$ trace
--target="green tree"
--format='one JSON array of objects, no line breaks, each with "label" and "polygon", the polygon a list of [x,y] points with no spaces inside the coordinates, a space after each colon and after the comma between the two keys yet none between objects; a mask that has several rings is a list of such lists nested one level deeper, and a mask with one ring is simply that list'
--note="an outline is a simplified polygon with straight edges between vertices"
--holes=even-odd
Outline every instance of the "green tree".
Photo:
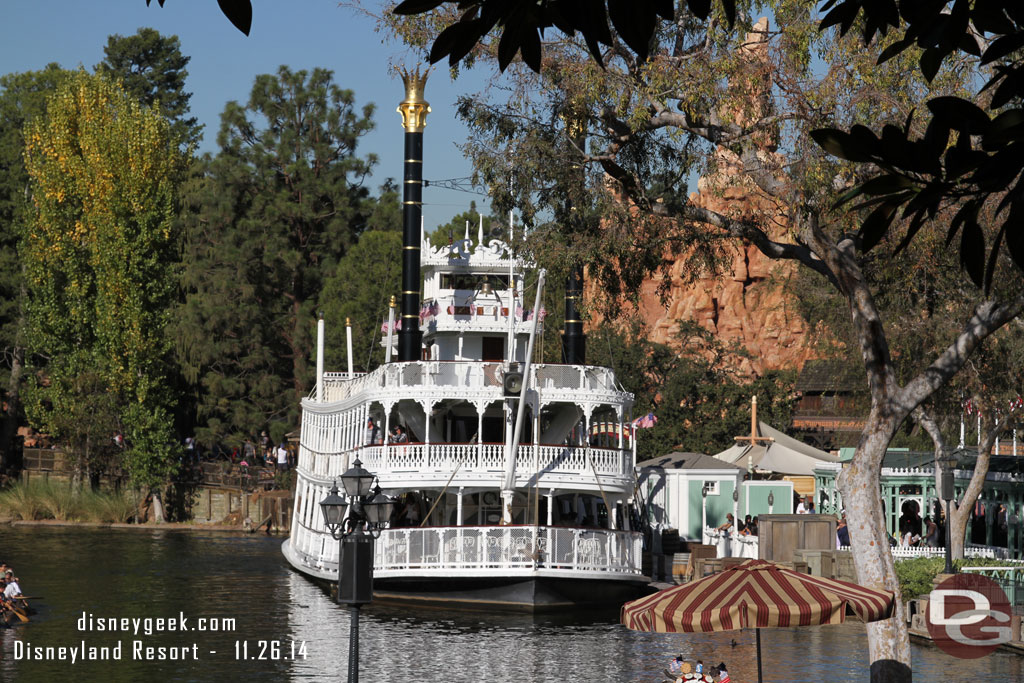
[{"label": "green tree", "polygon": [[[335,272],[326,279],[321,297],[321,307],[326,319],[325,367],[335,371],[347,369],[347,345],[345,323],[350,320],[353,328],[353,367],[358,371],[369,371],[381,364],[385,352],[380,343],[382,336],[382,322],[387,320],[390,299],[400,295],[402,238],[399,220],[382,229],[369,229],[362,233],[358,241],[340,261]],[[392,190],[384,193],[379,201],[398,213],[399,206],[397,193]]]},{"label": "green tree", "polygon": [[24,264],[28,291],[29,350],[46,363],[36,367],[28,403],[32,424],[59,437],[70,436],[66,415],[83,413],[81,401],[93,401],[99,380],[116,400],[117,414],[127,442],[124,464],[137,485],[154,488],[165,481],[176,460],[171,417],[174,403],[167,386],[169,347],[166,332],[169,308],[174,299],[178,259],[175,208],[176,185],[186,164],[164,116],[136,102],[109,79],[80,71],[68,76],[48,100],[46,115],[29,122],[25,134],[25,162],[32,183],[33,219],[19,252]]},{"label": "green tree", "polygon": [[185,90],[188,73],[186,67],[191,58],[181,54],[179,38],[175,35],[164,37],[156,29],[142,27],[132,36],[110,35],[104,48],[105,59],[94,67],[96,71],[121,80],[124,90],[144,104],[157,107],[171,121],[172,135],[186,145],[196,145],[201,137],[202,127],[194,116],[188,116],[191,94]]},{"label": "green tree", "polygon": [[[477,208],[475,201],[471,201],[469,209],[454,216],[446,223],[438,226],[429,235],[429,240],[432,247],[437,248],[461,241],[468,234],[472,247],[477,246],[481,216]],[[493,239],[498,239],[504,241],[508,239],[507,219],[503,220],[492,216],[483,216],[484,244]]]},{"label": "green tree", "polygon": [[32,209],[29,177],[23,161],[24,149],[23,129],[29,120],[44,113],[46,100],[67,73],[56,64],[50,64],[41,71],[10,74],[0,77],[0,351],[0,375],[2,379],[4,411],[0,431],[0,470],[5,468],[7,456],[14,448],[14,438],[22,413],[21,389],[25,358],[24,278],[22,265],[18,255],[18,243],[30,219]]},{"label": "green tree", "polygon": [[201,165],[186,186],[185,304],[176,316],[176,346],[186,379],[194,386],[200,440],[240,439],[275,422],[292,429],[297,419],[300,400],[312,387],[315,319],[325,281],[366,227],[373,213],[363,181],[375,163],[374,156],[358,157],[356,144],[372,127],[372,104],[357,109],[353,92],[337,87],[329,70],[296,71],[281,66],[276,75],[258,75],[247,104],[227,103],[218,137],[221,152]]},{"label": "green tree", "polygon": [[601,323],[588,336],[588,362],[613,368],[620,383],[636,396],[635,418],[651,412],[659,419],[654,427],[641,430],[638,439],[638,461],[665,455],[674,450],[711,454],[719,452],[733,443],[733,437],[749,434],[750,397],[757,395],[760,419],[781,427],[791,422],[795,394],[793,388],[795,378],[792,372],[770,372],[752,379],[737,376],[733,369],[746,354],[741,348],[725,346],[706,330],[690,322],[682,322],[672,345],[650,342],[645,325],[635,317],[624,323]]}]

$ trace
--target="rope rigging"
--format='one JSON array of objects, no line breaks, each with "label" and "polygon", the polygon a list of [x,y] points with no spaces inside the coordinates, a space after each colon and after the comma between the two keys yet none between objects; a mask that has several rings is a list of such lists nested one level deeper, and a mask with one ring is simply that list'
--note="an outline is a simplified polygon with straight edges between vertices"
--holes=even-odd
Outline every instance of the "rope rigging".
[{"label": "rope rigging", "polygon": [[434,186],[452,190],[487,196],[487,192],[483,189],[483,185],[473,181],[473,177],[461,177],[436,180],[423,180],[424,187]]}]

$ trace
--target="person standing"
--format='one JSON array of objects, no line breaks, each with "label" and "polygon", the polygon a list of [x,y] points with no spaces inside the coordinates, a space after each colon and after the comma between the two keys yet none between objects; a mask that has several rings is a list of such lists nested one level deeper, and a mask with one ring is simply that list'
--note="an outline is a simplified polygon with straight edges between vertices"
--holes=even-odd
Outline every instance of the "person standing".
[{"label": "person standing", "polygon": [[377,440],[377,433],[378,429],[376,424],[372,418],[369,418],[367,424],[365,432],[365,445],[370,446],[375,445]]},{"label": "person standing", "polygon": [[838,522],[836,531],[837,545],[837,549],[840,547],[849,547],[850,545],[849,531],[845,515]]},{"label": "person standing", "polygon": [[285,443],[281,442],[278,447],[276,452],[278,469],[285,472],[288,468],[288,452]]}]

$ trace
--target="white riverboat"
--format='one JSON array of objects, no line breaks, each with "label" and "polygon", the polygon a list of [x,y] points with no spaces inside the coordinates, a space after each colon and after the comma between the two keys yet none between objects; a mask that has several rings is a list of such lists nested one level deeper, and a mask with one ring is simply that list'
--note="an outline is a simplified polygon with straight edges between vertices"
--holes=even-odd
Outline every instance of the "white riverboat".
[{"label": "white riverboat", "polygon": [[[571,276],[567,293],[566,364],[535,362],[527,356],[544,324],[525,296],[528,265],[502,240],[485,241],[481,224],[475,246],[468,234],[452,244],[433,249],[422,232],[420,214],[422,128],[427,108],[421,92],[426,77],[406,75],[407,97],[400,108],[407,124],[402,309],[397,361],[391,362],[391,333],[386,344],[387,362],[368,374],[322,372],[322,350],[318,355],[318,386],[302,403],[301,436],[291,534],[282,551],[296,570],[323,581],[337,581],[339,545],[326,529],[319,505],[337,480],[356,460],[377,476],[383,492],[399,499],[396,516],[374,544],[374,599],[531,611],[575,605],[619,602],[639,594],[647,582],[641,571],[642,532],[631,528],[635,454],[631,425],[632,394],[620,389],[611,369],[585,365],[581,322],[572,313],[581,289],[580,275]],[[398,425],[409,440],[393,444],[388,437]],[[421,269],[424,297],[421,304],[419,286]]]},{"label": "white riverboat", "polygon": [[[433,249],[423,240],[424,303],[422,307],[424,360],[386,363],[369,374],[325,373],[317,391],[303,401],[297,487],[291,536],[284,546],[285,556],[296,569],[319,579],[337,580],[338,545],[326,530],[318,504],[356,459],[377,476],[384,492],[401,499],[416,511],[382,533],[375,546],[375,598],[500,606],[530,610],[572,604],[622,600],[645,582],[641,569],[641,533],[629,529],[635,458],[630,426],[633,396],[618,387],[611,369],[584,365],[531,363],[522,396],[526,402],[520,442],[510,463],[510,432],[514,430],[519,399],[505,397],[504,374],[524,367],[533,314],[523,307],[524,269],[506,244],[496,241],[473,249],[467,238],[450,247]],[[400,424],[411,439],[406,443],[376,443]],[[513,472],[513,489],[503,489],[508,470]]]}]

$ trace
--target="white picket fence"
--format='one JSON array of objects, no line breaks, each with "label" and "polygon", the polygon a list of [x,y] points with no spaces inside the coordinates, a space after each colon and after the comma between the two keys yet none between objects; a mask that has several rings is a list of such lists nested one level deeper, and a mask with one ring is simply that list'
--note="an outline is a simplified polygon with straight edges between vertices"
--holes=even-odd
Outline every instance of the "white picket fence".
[{"label": "white picket fence", "polygon": [[[934,547],[922,546],[918,547],[897,545],[890,548],[894,558],[899,559],[922,557],[942,557],[946,554],[944,547]],[[965,557],[980,558],[1006,559],[1008,555],[1007,549],[1000,547],[969,544],[964,549]],[[851,546],[840,546],[837,550],[846,551],[852,551]]]}]

